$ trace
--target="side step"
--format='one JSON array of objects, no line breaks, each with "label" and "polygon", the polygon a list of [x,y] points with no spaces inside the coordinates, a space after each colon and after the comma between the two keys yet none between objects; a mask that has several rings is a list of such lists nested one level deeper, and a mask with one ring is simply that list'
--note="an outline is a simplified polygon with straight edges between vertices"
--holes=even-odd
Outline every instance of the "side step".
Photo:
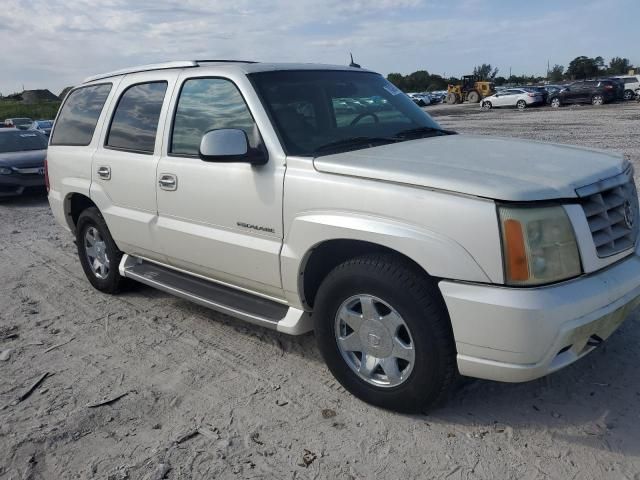
[{"label": "side step", "polygon": [[312,329],[311,319],[307,312],[255,295],[179,271],[163,265],[125,254],[122,258],[119,268],[120,274],[123,276],[201,305],[257,325],[273,329],[285,333],[295,335],[306,333]]}]

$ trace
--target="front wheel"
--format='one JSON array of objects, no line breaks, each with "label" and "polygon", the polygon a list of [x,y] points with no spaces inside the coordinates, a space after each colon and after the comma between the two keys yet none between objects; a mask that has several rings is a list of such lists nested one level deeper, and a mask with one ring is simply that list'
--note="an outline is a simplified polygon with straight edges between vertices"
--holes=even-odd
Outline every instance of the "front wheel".
[{"label": "front wheel", "polygon": [[526,102],[524,100],[520,100],[516,103],[516,107],[520,110],[524,110],[527,106]]},{"label": "front wheel", "polygon": [[94,206],[83,211],[79,217],[76,230],[76,241],[79,258],[85,274],[92,285],[97,289],[105,293],[117,293],[123,285],[125,279],[119,274],[118,267],[123,254],[118,249],[99,210]]},{"label": "front wheel", "polygon": [[492,103],[489,101],[484,101],[482,104],[482,108],[489,110],[492,109]]},{"label": "front wheel", "polygon": [[550,103],[551,107],[555,108],[559,108],[561,105],[560,99],[558,98],[553,98]]},{"label": "front wheel", "polygon": [[451,327],[444,303],[435,285],[427,275],[405,260],[393,255],[368,255],[347,261],[334,269],[322,283],[315,302],[314,323],[319,348],[331,372],[346,389],[363,401],[388,409],[407,412],[415,412],[436,404],[444,398],[456,374],[455,349]]},{"label": "front wheel", "polygon": [[594,95],[591,101],[592,105],[596,106],[600,106],[603,105],[604,101],[603,97],[600,95]]},{"label": "front wheel", "polygon": [[478,103],[480,100],[480,95],[477,91],[473,90],[474,91],[470,91],[467,95],[467,101],[471,103]]},{"label": "front wheel", "polygon": [[633,99],[635,95],[633,91],[631,90],[625,90],[623,96],[624,100],[628,101]]}]

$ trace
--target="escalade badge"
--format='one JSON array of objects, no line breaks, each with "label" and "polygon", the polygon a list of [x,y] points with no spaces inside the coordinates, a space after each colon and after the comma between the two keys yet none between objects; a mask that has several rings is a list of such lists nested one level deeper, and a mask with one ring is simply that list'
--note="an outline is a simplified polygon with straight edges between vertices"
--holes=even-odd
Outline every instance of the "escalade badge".
[{"label": "escalade badge", "polygon": [[634,212],[630,201],[626,200],[624,204],[624,219],[625,225],[628,229],[632,229],[634,225]]}]

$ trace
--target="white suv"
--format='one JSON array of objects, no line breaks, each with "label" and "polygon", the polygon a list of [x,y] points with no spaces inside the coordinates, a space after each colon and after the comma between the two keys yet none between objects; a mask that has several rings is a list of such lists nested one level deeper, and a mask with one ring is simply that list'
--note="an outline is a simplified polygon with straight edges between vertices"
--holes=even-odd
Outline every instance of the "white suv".
[{"label": "white suv", "polygon": [[624,81],[624,100],[632,100],[635,96],[635,95],[640,93],[640,75],[628,75],[624,76],[616,76]]},{"label": "white suv", "polygon": [[130,278],[245,320],[292,335],[314,330],[320,349],[331,371],[350,392],[373,404],[404,411],[417,410],[441,400],[457,374],[509,382],[527,381],[560,369],[593,350],[615,330],[640,301],[640,252],[638,244],[638,200],[631,167],[620,154],[528,141],[457,134],[445,130],[382,76],[364,69],[301,64],[291,65],[217,61],[188,61],[142,67],[90,78],[69,93],[56,119],[48,153],[49,202],[56,219],[76,236],[80,262],[90,282],[99,290],[114,294]]}]

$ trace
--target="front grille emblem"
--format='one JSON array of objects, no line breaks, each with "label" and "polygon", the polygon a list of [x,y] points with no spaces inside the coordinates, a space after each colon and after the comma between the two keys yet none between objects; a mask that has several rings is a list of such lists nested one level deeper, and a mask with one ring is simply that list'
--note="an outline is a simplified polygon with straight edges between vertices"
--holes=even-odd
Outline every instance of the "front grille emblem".
[{"label": "front grille emblem", "polygon": [[634,212],[630,201],[629,200],[625,200],[624,205],[624,218],[625,226],[630,230],[633,228],[634,224]]}]

